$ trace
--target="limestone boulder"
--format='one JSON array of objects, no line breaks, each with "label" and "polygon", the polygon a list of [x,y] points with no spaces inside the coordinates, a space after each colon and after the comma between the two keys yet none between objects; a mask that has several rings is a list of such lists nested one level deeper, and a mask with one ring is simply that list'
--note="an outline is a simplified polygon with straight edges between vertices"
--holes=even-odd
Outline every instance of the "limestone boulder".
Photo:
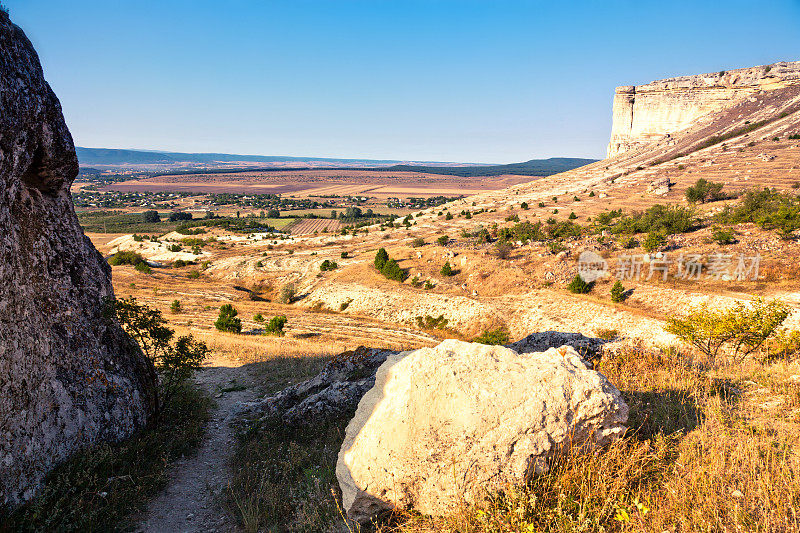
[{"label": "limestone boulder", "polygon": [[69,190],[79,168],[72,140],[58,100],[45,80],[37,54],[21,29],[11,23],[7,14],[0,11],[0,506],[14,506],[32,497],[48,471],[75,452],[97,442],[124,439],[146,423],[154,405],[155,373],[135,345],[118,324],[103,317],[103,301],[113,296],[110,267],[84,235],[74,211]]},{"label": "limestone boulder", "polygon": [[424,514],[441,515],[451,513],[460,503],[477,503],[490,492],[511,484],[520,484],[548,468],[548,459],[569,445],[582,452],[611,442],[623,434],[629,411],[618,390],[599,373],[590,369],[572,347],[550,348],[543,352],[521,353],[508,348],[447,340],[436,347],[390,355],[377,371],[375,384],[362,399],[346,433],[338,458],[336,472],[348,518],[363,523],[384,509],[414,509]]}]

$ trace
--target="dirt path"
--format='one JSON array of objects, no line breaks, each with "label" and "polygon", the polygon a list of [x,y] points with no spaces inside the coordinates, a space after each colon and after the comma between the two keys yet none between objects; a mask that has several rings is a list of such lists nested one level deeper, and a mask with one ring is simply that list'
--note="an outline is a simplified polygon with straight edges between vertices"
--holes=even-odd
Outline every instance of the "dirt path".
[{"label": "dirt path", "polygon": [[[196,455],[176,462],[172,468],[171,480],[165,489],[150,505],[140,522],[137,531],[146,532],[225,532],[238,531],[236,523],[220,505],[221,495],[227,480],[227,464],[234,447],[234,435],[229,423],[237,403],[252,400],[257,396],[252,377],[246,367],[236,366],[229,359],[216,358],[201,372],[196,375],[197,384],[215,398],[217,404],[212,413],[205,439]],[[242,390],[219,391],[239,387],[247,387]]]}]

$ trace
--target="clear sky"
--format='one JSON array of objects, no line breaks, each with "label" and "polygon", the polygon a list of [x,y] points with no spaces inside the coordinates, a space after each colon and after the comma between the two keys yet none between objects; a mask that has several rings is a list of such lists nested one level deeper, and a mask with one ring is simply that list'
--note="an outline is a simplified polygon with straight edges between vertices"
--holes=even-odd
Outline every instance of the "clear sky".
[{"label": "clear sky", "polygon": [[2,0],[38,50],[46,76],[59,97],[77,146],[156,149],[177,151],[480,162],[512,162],[550,156],[603,157],[610,132],[612,95],[616,85],[638,84],[670,76],[718,71],[800,58],[800,0],[765,1],[666,1],[346,0],[73,0]]}]

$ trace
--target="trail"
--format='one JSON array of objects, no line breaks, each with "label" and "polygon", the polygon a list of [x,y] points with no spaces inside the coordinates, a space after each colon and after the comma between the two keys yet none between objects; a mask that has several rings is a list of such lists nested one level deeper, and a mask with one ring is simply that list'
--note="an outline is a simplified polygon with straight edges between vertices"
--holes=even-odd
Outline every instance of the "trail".
[{"label": "trail", "polygon": [[[228,460],[234,449],[234,436],[230,424],[236,404],[240,402],[251,401],[257,396],[252,377],[245,366],[234,366],[233,361],[217,356],[205,369],[197,374],[195,379],[199,386],[216,399],[217,404],[212,412],[204,441],[196,455],[179,460],[171,468],[171,478],[166,488],[150,504],[140,521],[136,530],[142,532],[229,532],[240,531],[235,521],[219,504],[228,478]],[[221,390],[235,385],[247,387],[245,390],[226,392],[219,396]]]}]

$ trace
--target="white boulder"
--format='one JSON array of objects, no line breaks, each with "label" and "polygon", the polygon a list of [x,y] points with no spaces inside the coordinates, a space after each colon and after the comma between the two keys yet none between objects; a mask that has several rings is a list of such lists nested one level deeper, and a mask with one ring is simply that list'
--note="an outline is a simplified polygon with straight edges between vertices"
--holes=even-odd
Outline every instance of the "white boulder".
[{"label": "white boulder", "polygon": [[581,452],[610,442],[623,434],[629,411],[618,390],[601,374],[590,369],[573,348],[566,345],[541,352],[521,354],[509,348],[448,340],[435,347],[390,355],[378,370],[374,387],[363,397],[349,425],[337,461],[336,474],[342,490],[343,504],[350,519],[364,523],[381,511],[394,508],[413,509],[429,515],[446,515],[460,503],[478,503],[487,493],[511,484],[520,484],[547,468],[547,459],[572,443]]}]

